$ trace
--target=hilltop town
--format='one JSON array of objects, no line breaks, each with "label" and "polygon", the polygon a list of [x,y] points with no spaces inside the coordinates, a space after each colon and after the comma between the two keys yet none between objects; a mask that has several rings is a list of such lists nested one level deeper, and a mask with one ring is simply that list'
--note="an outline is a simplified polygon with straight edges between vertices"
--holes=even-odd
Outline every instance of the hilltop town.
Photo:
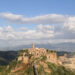
[{"label": "hilltop town", "polygon": [[[66,54],[63,56],[58,56],[56,51],[52,50],[47,50],[44,48],[36,48],[34,44],[32,44],[32,48],[24,48],[18,52],[18,54],[16,58],[11,62],[10,63],[5,69],[6,70],[0,73],[1,74],[6,73],[8,75],[14,75],[12,74],[17,75],[45,75],[43,74],[47,75],[51,75],[49,74],[53,75],[57,75],[55,74],[60,75],[62,71],[63,73],[62,75],[66,74],[68,71],[68,75],[70,71],[71,74],[69,75],[74,75],[75,73],[72,73],[72,71],[75,71],[75,64],[74,66],[75,62],[75,58],[73,57],[68,58]],[[35,73],[37,74],[34,74]]]},{"label": "hilltop town", "polygon": [[[28,49],[28,53],[32,55],[31,59],[36,58],[43,56],[47,57],[46,58],[46,62],[50,62],[56,64],[62,65],[66,67],[71,69],[75,69],[75,56],[69,57],[67,57],[67,54],[64,54],[64,56],[59,56],[59,58],[56,52],[56,51],[51,50],[47,50],[44,48],[35,48],[34,44],[32,44],[32,48],[30,48]],[[23,56],[19,56],[18,59],[18,61],[22,61],[21,60],[25,63],[26,63],[30,62],[28,60],[30,59],[26,56],[26,52],[21,53],[23,54]],[[25,50],[27,49],[22,49]]]},{"label": "hilltop town", "polygon": [[[57,61],[57,55],[56,51],[51,51],[47,50],[44,48],[35,48],[34,44],[32,44],[32,48],[28,48],[27,50],[25,49],[23,49],[20,53],[21,56],[18,57],[18,61],[22,61],[21,60],[26,63],[26,61],[27,63],[29,59],[30,60],[29,56],[27,56],[26,50],[30,56],[31,55],[32,55],[31,58],[31,59],[35,59],[40,57],[43,56],[44,56],[48,59],[46,59],[47,62],[51,62],[56,64],[60,63]],[[42,58],[40,58],[40,59],[41,59]]]}]

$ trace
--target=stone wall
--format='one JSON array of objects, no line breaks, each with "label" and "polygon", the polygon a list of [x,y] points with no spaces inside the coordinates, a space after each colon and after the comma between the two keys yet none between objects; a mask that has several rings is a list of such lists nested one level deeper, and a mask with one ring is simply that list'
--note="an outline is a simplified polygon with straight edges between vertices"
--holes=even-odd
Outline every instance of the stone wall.
[{"label": "stone wall", "polygon": [[18,57],[18,61],[20,61],[24,58],[21,56],[20,56]]},{"label": "stone wall", "polygon": [[57,54],[55,53],[48,53],[50,54],[46,54],[47,58],[47,61],[50,62],[57,64],[58,63],[57,60]]},{"label": "stone wall", "polygon": [[23,57],[23,63],[28,64],[29,60],[28,56],[24,56],[26,57]]},{"label": "stone wall", "polygon": [[46,49],[42,48],[29,48],[28,50],[30,55],[31,53],[33,56],[37,56],[37,57],[42,55],[46,55]]}]

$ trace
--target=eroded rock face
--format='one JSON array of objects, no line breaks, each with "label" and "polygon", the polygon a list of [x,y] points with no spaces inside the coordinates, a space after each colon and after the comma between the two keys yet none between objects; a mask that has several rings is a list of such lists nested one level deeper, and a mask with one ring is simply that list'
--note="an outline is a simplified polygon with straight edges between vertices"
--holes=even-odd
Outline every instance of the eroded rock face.
[{"label": "eroded rock face", "polygon": [[46,54],[48,60],[49,59],[57,59],[57,54],[55,53],[48,53],[50,54]]},{"label": "eroded rock face", "polygon": [[57,58],[57,54],[55,53],[50,53],[46,55],[47,57],[47,61],[50,62],[57,64],[58,63]]},{"label": "eroded rock face", "polygon": [[29,60],[28,56],[24,56],[26,57],[23,57],[23,63],[28,64]]},{"label": "eroded rock face", "polygon": [[42,65],[45,71],[45,72],[50,73],[51,73],[51,70],[49,69],[47,64],[43,62],[40,62],[40,65]]},{"label": "eroded rock face", "polygon": [[18,61],[20,61],[24,58],[21,56],[20,56],[18,57]]},{"label": "eroded rock face", "polygon": [[25,52],[22,54],[23,55],[18,57],[18,61],[22,61],[22,63],[27,64],[28,64],[29,60],[29,57],[25,55],[27,54]]}]

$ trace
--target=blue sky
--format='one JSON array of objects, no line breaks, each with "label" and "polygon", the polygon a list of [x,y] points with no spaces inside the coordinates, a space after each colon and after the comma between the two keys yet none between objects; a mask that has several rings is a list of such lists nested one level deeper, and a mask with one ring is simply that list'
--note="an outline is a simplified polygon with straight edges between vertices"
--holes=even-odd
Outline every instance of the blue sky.
[{"label": "blue sky", "polygon": [[[68,43],[74,43],[75,45],[75,35],[74,37],[75,33],[75,0],[0,0],[0,46],[1,44],[0,48],[3,47],[7,47],[11,46],[12,43],[13,45],[13,47],[21,45],[25,45],[25,43],[28,45],[32,43],[33,42],[35,42],[37,44],[45,44],[46,46],[50,44]],[[7,45],[5,44],[8,43]],[[4,46],[1,45],[3,44]]]},{"label": "blue sky", "polygon": [[[75,15],[75,7],[74,9],[75,5],[75,0],[0,0],[0,13],[5,12],[10,12],[11,13],[24,15],[26,17],[30,17],[42,15],[47,14],[56,14],[71,15]],[[0,22],[1,22],[0,25],[4,25],[11,24],[1,19]],[[12,25],[12,26],[16,27],[14,25],[16,24]]]},{"label": "blue sky", "polygon": [[[37,16],[45,14],[58,14],[71,15],[75,15],[75,7],[74,9],[75,5],[75,0],[0,0],[0,13],[5,12],[11,12],[11,13],[24,15],[26,17],[30,17]],[[1,20],[1,24],[0,25],[8,24],[9,23]]]},{"label": "blue sky", "polygon": [[75,0],[0,0],[0,12],[11,12],[16,14],[20,14],[24,15],[28,17],[29,15],[29,17],[32,16],[44,14],[56,13],[57,14],[63,14],[74,15],[75,13],[74,6],[75,8]]}]

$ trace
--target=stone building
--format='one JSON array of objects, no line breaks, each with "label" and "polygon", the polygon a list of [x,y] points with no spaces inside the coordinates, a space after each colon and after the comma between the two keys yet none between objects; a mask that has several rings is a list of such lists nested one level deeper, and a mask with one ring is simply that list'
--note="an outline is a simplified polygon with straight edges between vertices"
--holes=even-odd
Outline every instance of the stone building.
[{"label": "stone building", "polygon": [[51,59],[57,59],[57,54],[55,53],[50,53],[46,55],[48,57],[46,58],[50,60]]},{"label": "stone building", "polygon": [[[46,56],[48,58],[46,59],[48,62],[57,63],[57,56],[56,52],[52,51],[54,52],[46,52],[48,51],[44,48],[35,48],[34,44],[32,44],[32,48],[28,48],[28,54],[32,55],[32,58],[37,58],[41,56]],[[29,59],[28,55],[27,57],[25,52],[24,51],[22,55],[18,57],[18,61],[21,61],[22,59],[23,63],[28,63],[30,59]],[[26,50],[27,50],[27,49],[26,48]]]},{"label": "stone building", "polygon": [[31,54],[36,57],[38,57],[42,55],[46,55],[46,49],[44,48],[35,48],[34,44],[32,44],[32,48],[29,48],[28,50],[29,54]]},{"label": "stone building", "polygon": [[57,55],[54,51],[53,53],[46,54],[47,60],[49,62],[56,63],[57,65]]}]

